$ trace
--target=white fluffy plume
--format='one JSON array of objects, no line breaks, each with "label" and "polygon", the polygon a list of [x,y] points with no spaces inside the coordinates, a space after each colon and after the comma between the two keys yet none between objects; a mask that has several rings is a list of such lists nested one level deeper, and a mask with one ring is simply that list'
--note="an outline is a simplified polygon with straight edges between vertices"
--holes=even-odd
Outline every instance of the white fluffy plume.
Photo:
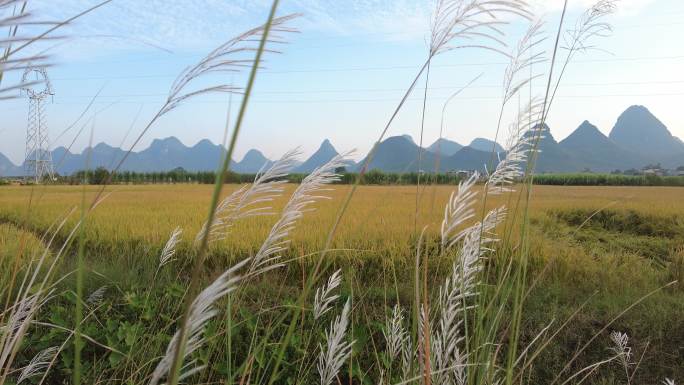
[{"label": "white fluffy plume", "polygon": [[524,166],[530,152],[535,150],[534,147],[535,142],[541,138],[542,127],[538,122],[539,117],[543,106],[540,102],[534,100],[522,109],[517,116],[514,122],[510,125],[507,143],[507,150],[505,158],[500,161],[493,172],[487,177],[486,187],[487,193],[492,195],[513,191],[510,186],[525,174]]},{"label": "white fluffy plume", "polygon": [[86,303],[90,306],[95,306],[99,305],[102,301],[105,293],[108,288],[106,285],[104,285],[94,291],[90,294],[86,300]]},{"label": "white fluffy plume", "polygon": [[0,314],[0,319],[6,319],[7,321],[4,325],[0,325],[0,368],[7,367],[13,359],[15,350],[23,340],[34,317],[38,311],[50,298],[52,291],[45,292],[40,289],[37,293],[30,295],[26,292],[26,296],[20,299],[13,305],[8,308],[4,313]]},{"label": "white fluffy plume", "polygon": [[395,304],[392,313],[392,317],[386,321],[385,329],[383,331],[386,343],[386,350],[389,357],[392,361],[398,357],[402,350],[403,345],[405,344],[408,338],[408,334],[403,325],[404,321],[403,312],[399,304]]},{"label": "white fluffy plume", "polygon": [[318,319],[323,315],[330,310],[332,303],[340,296],[337,294],[332,295],[332,291],[340,285],[342,278],[340,268],[329,277],[327,284],[326,284],[316,290],[314,301],[313,311],[314,319]]},{"label": "white fluffy plume", "polygon": [[[245,32],[221,45],[212,51],[193,66],[187,68],[180,73],[171,87],[165,104],[159,113],[160,117],[179,106],[183,102],[197,96],[220,92],[235,92],[239,89],[229,84],[221,84],[207,87],[193,88],[199,79],[211,74],[236,72],[251,65],[254,61],[250,54],[256,49],[266,27],[262,25]],[[290,21],[300,15],[293,14],[274,18],[271,23],[267,43],[283,43],[282,33],[296,32],[296,30],[287,26]],[[276,52],[268,48],[267,51]]]},{"label": "white fluffy plume", "polygon": [[172,232],[162,251],[160,255],[158,269],[160,269],[165,265],[172,261],[174,255],[176,251],[176,247],[182,236],[182,230],[180,227],[176,227]]},{"label": "white fluffy plume", "polygon": [[[252,277],[283,265],[276,263],[263,264],[263,258],[281,250],[288,241],[286,237],[296,224],[296,220],[302,216],[306,205],[320,197],[310,194],[320,189],[321,185],[333,181],[338,176],[331,171],[340,165],[342,157],[338,156],[306,178],[308,184],[304,186],[300,185],[295,194],[297,199],[286,206],[297,212],[294,221],[292,214],[288,214],[287,221],[283,222],[283,217],[276,225],[281,222],[283,227],[279,227],[276,232],[273,229],[262,245],[256,257],[247,258],[223,273],[211,284],[199,293],[190,305],[189,314],[185,332],[177,331],[168,346],[165,354],[153,372],[150,385],[157,385],[165,375],[167,377],[172,366],[176,350],[181,343],[182,363],[205,343],[203,332],[207,322],[215,316],[218,311],[215,306],[216,301],[234,290],[242,279],[238,272],[249,265],[249,270],[243,276]],[[237,207],[246,208],[256,201],[262,202],[266,199],[273,199],[274,189],[280,189],[280,181],[276,184],[269,184],[274,175],[282,176],[285,171],[285,164],[289,168],[296,152],[292,151],[287,154],[265,174],[272,175],[259,182],[257,187],[246,189],[244,194],[249,194],[253,197],[244,200],[248,203],[240,204],[242,197],[236,200]],[[204,366],[195,366],[195,362],[191,361],[181,366],[180,380],[202,370]],[[240,210],[230,209],[238,213],[230,215],[231,221],[255,211],[261,213],[261,209],[247,209],[246,213]],[[261,258],[262,263],[253,262],[257,257]],[[185,341],[180,341],[182,333],[185,337]]]},{"label": "white fluffy plume", "polygon": [[457,190],[452,193],[445,207],[444,217],[441,227],[441,238],[442,246],[446,248],[451,246],[460,240],[464,233],[457,231],[460,225],[474,216],[473,204],[475,203],[476,192],[472,189],[479,178],[479,174],[476,172],[464,181],[460,181]]},{"label": "white fluffy plume", "polygon": [[436,374],[436,383],[461,385],[466,382],[464,366],[467,358],[458,345],[462,344],[463,336],[461,329],[467,307],[467,300],[477,294],[477,274],[482,270],[482,257],[488,249],[487,245],[495,241],[491,234],[492,230],[505,218],[505,209],[502,207],[489,212],[482,222],[463,230],[459,238],[463,238],[463,244],[459,254],[452,267],[452,273],[440,288],[439,293],[439,317],[436,329],[432,334],[432,358],[434,362],[434,370]]},{"label": "white fluffy plume", "polygon": [[[219,313],[215,306],[215,302],[235,289],[242,278],[238,273],[251,259],[245,259],[232,267],[219,276],[216,280],[199,293],[191,304],[185,334],[185,341],[180,341],[181,329],[177,330],[170,342],[163,357],[154,370],[149,385],[157,385],[163,377],[168,375],[173,363],[174,356],[179,343],[181,346],[181,353],[184,360],[203,345],[205,341],[203,334],[207,322]],[[201,366],[195,367],[192,361],[181,367],[181,377],[186,377],[204,368]]]},{"label": "white fluffy plume", "polygon": [[309,206],[319,200],[329,198],[321,193],[325,191],[324,186],[340,179],[339,175],[335,173],[335,169],[342,167],[346,164],[345,159],[350,153],[340,155],[337,155],[324,165],[316,169],[304,178],[297,188],[284,208],[278,221],[272,226],[271,231],[252,261],[250,272],[258,269],[279,259],[279,253],[285,250],[289,244],[288,235],[305,212],[312,210]]},{"label": "white fluffy plume", "polygon": [[478,46],[476,47],[498,50],[486,45],[468,45],[452,44],[457,40],[467,41],[478,38],[499,46],[506,46],[500,37],[504,34],[497,28],[508,23],[500,17],[507,15],[518,15],[529,19],[531,15],[525,2],[517,0],[437,0],[431,25],[430,52],[431,57],[446,51],[463,47]]},{"label": "white fluffy plume", "polygon": [[30,361],[28,365],[23,368],[19,377],[17,381],[17,385],[21,383],[25,380],[32,377],[36,376],[41,375],[47,370],[51,362],[60,349],[60,348],[56,346],[47,348],[41,351]]},{"label": "white fluffy plume", "polygon": [[631,363],[631,358],[632,356],[631,349],[628,344],[629,342],[629,336],[625,333],[614,331],[610,334],[610,338],[613,344],[611,349],[619,358],[619,359],[626,369]]},{"label": "white fluffy plume", "polygon": [[351,309],[351,303],[349,298],[342,311],[331,324],[330,328],[326,334],[326,346],[320,345],[320,352],[317,367],[320,377],[321,385],[330,385],[338,373],[345,360],[350,356],[353,342],[344,341],[349,323],[349,317]]},{"label": "white fluffy plume", "polygon": [[283,190],[282,185],[287,182],[285,178],[294,166],[300,151],[295,149],[288,152],[264,171],[260,171],[251,185],[246,185],[237,190],[221,201],[217,207],[214,217],[210,224],[205,222],[195,238],[195,243],[198,245],[208,228],[209,242],[214,242],[223,238],[234,223],[239,219],[260,215],[271,215],[270,207],[259,207],[260,204],[271,202],[282,194]]},{"label": "white fluffy plume", "polygon": [[510,61],[505,71],[503,87],[504,93],[503,103],[505,104],[525,86],[541,75],[539,74],[533,75],[526,72],[520,80],[518,75],[533,66],[545,62],[544,51],[534,52],[546,39],[542,34],[543,21],[539,20],[535,20],[531,25],[510,54]]},{"label": "white fluffy plume", "polygon": [[615,12],[617,8],[617,0],[598,0],[593,6],[588,9],[582,14],[573,28],[568,30],[563,37],[564,43],[561,48],[568,50],[570,55],[578,51],[584,52],[597,48],[590,43],[593,37],[608,37],[612,31],[612,27],[608,22],[602,21],[605,17]]}]

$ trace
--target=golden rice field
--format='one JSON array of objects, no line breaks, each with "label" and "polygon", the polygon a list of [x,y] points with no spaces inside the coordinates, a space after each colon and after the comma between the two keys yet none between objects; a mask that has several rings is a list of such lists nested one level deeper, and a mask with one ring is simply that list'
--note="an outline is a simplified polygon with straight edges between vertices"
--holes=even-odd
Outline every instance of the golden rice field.
[{"label": "golden rice field", "polygon": [[[684,295],[681,286],[659,288],[684,276],[684,189],[675,187],[602,187],[534,186],[530,194],[529,281],[535,285],[526,299],[521,341],[528,341],[547,324],[573,318],[573,323],[561,329],[556,340],[539,359],[533,375],[551,379],[580,345],[597,332],[602,336],[581,356],[579,366],[604,358],[609,330],[628,331],[635,350],[649,349],[641,369],[641,379],[684,375],[677,358],[684,343]],[[125,306],[153,281],[182,283],[189,269],[175,263],[157,277],[158,253],[177,225],[184,231],[177,255],[192,257],[194,238],[206,218],[212,185],[125,185],[108,187],[111,193],[88,218],[85,227],[86,251],[86,293],[106,284],[125,294]],[[411,298],[413,262],[419,232],[424,227],[434,236],[439,230],[445,203],[455,186],[421,186],[416,217],[416,186],[359,186],[341,221],[329,255],[351,280],[347,289],[356,294],[359,312],[380,322],[383,316],[376,307],[387,300],[387,291],[396,289],[405,301]],[[50,249],[57,250],[78,219],[84,196],[88,206],[101,186],[0,186],[0,266],[18,262],[17,255],[28,257],[41,250],[41,237],[66,217],[66,222]],[[306,213],[292,235],[292,243],[286,259],[312,256],[321,250],[351,185],[334,185],[325,193],[330,199],[315,203],[316,210]],[[205,280],[237,259],[255,253],[277,216],[264,216],[238,221],[226,237],[212,247]],[[296,293],[301,283],[296,264],[290,263],[285,274],[255,284],[254,293]],[[487,206],[516,207],[520,192],[488,198]],[[518,237],[523,209],[508,213],[518,220],[504,228],[513,229],[508,248],[522,247]],[[436,287],[442,279],[444,263],[437,261],[429,263],[435,274],[429,279]],[[271,204],[277,214],[297,185],[286,185],[282,197]],[[66,274],[73,271],[75,245],[59,269]],[[613,319],[650,292],[656,293],[617,319]],[[615,368],[608,367],[596,378],[612,378]],[[92,331],[104,339],[113,338],[108,331]],[[226,184],[225,196],[239,186]],[[394,267],[394,283],[386,267]],[[66,280],[64,288],[72,288],[73,282]],[[610,330],[600,329],[611,322]],[[59,310],[59,304],[47,312]]]},{"label": "golden rice field", "polygon": [[[110,188],[111,193],[88,219],[86,230],[89,238],[101,245],[137,242],[153,245],[162,245],[177,225],[184,230],[184,242],[190,243],[206,218],[212,185],[127,185]],[[438,231],[443,214],[443,207],[454,186],[429,186],[421,189],[418,219],[416,224],[416,186],[360,186],[342,219],[335,237],[334,247],[356,249],[364,253],[392,253],[392,245],[402,249],[412,243],[417,230],[428,225],[428,231]],[[684,189],[672,187],[599,187],[533,186],[529,216],[539,218],[551,210],[631,210],[661,216],[684,214]],[[0,219],[17,223],[27,223],[36,230],[45,230],[61,218],[69,217],[65,230],[78,220],[84,188],[80,186],[56,186],[42,187],[9,186],[0,189]],[[306,214],[293,235],[293,246],[312,253],[322,247],[350,186],[336,184],[326,194],[331,198],[316,204],[316,211]],[[271,216],[249,219],[236,225],[231,234],[218,248],[245,251],[250,251],[259,244],[275,219]],[[489,198],[489,207],[505,203],[514,208],[518,194]],[[287,185],[281,199],[272,203],[275,214],[284,203],[296,185]],[[86,191],[86,204],[90,203],[100,186],[87,186]],[[237,185],[226,185],[225,195],[236,189]]]}]

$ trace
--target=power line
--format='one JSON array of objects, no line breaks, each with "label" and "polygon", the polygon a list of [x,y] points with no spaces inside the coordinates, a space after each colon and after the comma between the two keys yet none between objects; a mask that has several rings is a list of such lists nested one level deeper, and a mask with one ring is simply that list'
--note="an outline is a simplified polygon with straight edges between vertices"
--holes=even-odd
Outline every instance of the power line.
[{"label": "power line", "polygon": [[[417,65],[398,65],[396,66],[380,66],[336,68],[318,68],[287,70],[270,70],[266,69],[261,71],[262,73],[269,74],[313,73],[338,72],[377,71],[417,69]],[[68,77],[56,78],[53,80],[103,80],[126,79],[165,78],[176,78],[177,74],[154,75],[150,74],[148,75],[106,76],[74,77]],[[629,57],[606,59],[597,59],[575,60],[574,63],[591,63],[614,62],[637,61],[662,60],[673,60],[684,59],[684,55],[679,55],[675,56],[645,57]],[[502,62],[477,62],[465,63],[443,64],[435,64],[431,67],[449,68],[453,67],[476,66],[503,65],[510,64],[504,61]]]},{"label": "power line", "polygon": [[[329,103],[355,103],[378,102],[387,102],[396,101],[396,98],[375,98],[369,99],[353,98],[339,99],[251,99],[250,103],[304,104]],[[684,92],[675,92],[673,93],[658,93],[636,94],[604,94],[582,95],[558,95],[557,98],[567,99],[582,98],[631,97],[684,96]],[[457,97],[456,100],[469,101],[494,100],[500,100],[502,96],[471,96],[469,97]],[[193,100],[184,103],[187,104],[225,104],[226,100]],[[128,101],[118,101],[117,104],[139,104],[149,105],[158,104],[161,102],[143,102],[130,100]],[[68,105],[83,104],[76,102],[61,102],[57,101],[53,104],[62,105]],[[415,97],[406,99],[409,101],[422,101],[422,98]],[[428,100],[432,100],[443,101],[442,97],[428,97]],[[109,103],[105,101],[100,101],[93,104],[98,104]]]},{"label": "power line", "polygon": [[[260,91],[256,94],[314,94],[337,93],[395,92],[404,91],[404,88],[349,88],[345,89],[316,89],[312,90]],[[684,80],[662,80],[658,81],[626,82],[576,83],[563,84],[563,88],[572,87],[586,87],[607,86],[630,85],[674,84],[679,84],[684,83]],[[168,93],[144,93],[140,94],[129,94],[101,95],[97,98],[119,98],[142,97],[165,97]],[[449,85],[447,86],[435,86],[429,87],[429,90],[452,90],[462,85]],[[480,85],[478,86],[470,86],[469,89],[499,89],[502,85]],[[85,98],[92,98],[92,95],[66,95],[59,98],[62,99]],[[423,90],[425,87],[417,87],[416,90]],[[537,87],[542,88],[546,86],[541,85]]]}]

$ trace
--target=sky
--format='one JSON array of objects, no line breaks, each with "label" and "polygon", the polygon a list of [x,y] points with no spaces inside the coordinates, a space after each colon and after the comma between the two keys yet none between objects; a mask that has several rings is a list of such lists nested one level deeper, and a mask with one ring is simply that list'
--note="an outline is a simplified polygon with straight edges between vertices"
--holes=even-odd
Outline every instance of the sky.
[{"label": "sky", "polygon": [[[297,146],[308,156],[327,138],[340,152],[356,149],[354,158],[361,159],[376,141],[389,117],[426,58],[430,19],[434,5],[431,0],[282,0],[279,14],[302,13],[291,25],[300,32],[287,35],[287,43],[276,47],[279,53],[268,53],[258,75],[234,157],[238,161],[248,149],[256,148],[272,159]],[[52,147],[71,146],[71,152],[80,152],[92,142],[128,147],[163,104],[176,75],[222,43],[265,20],[271,2],[264,0],[216,0],[178,1],[156,0],[114,0],[60,31],[57,38],[34,49],[49,52],[52,65],[48,70],[55,94],[45,104]],[[677,136],[684,139],[684,76],[681,70],[684,63],[684,3],[679,0],[621,0],[617,12],[606,19],[614,28],[611,36],[593,40],[598,49],[577,55],[565,73],[547,121],[556,140],[562,140],[586,119],[607,135],[621,112],[633,104],[645,105]],[[439,137],[443,106],[450,95],[477,78],[444,108],[444,137],[466,145],[475,137],[495,137],[507,59],[502,54],[470,48],[450,51],[435,58],[430,67],[423,141],[426,147]],[[204,138],[221,144],[228,114],[233,121],[240,101],[240,95],[215,94],[190,100],[156,122],[134,150],[143,150],[156,138],[175,136],[188,146]],[[18,165],[24,157],[28,99],[21,97],[0,103],[0,151]],[[386,135],[408,134],[420,142],[423,77]],[[89,0],[31,0],[28,6],[34,17],[44,20],[63,20],[98,2]],[[542,46],[548,58],[564,0],[534,0],[535,13],[545,21],[544,31],[549,37]],[[504,39],[511,48],[526,30],[530,22],[509,16]],[[244,72],[207,77],[199,85],[230,83],[243,88],[247,77]],[[591,0],[570,0],[566,26],[572,26]],[[545,81],[541,78],[532,84],[532,95],[543,95]],[[504,118],[504,126],[523,99],[511,101]],[[533,66],[533,74],[546,74],[549,63]],[[3,79],[3,87],[18,82],[19,73]],[[74,124],[99,90],[91,109]],[[530,98],[527,89],[520,98]]]}]

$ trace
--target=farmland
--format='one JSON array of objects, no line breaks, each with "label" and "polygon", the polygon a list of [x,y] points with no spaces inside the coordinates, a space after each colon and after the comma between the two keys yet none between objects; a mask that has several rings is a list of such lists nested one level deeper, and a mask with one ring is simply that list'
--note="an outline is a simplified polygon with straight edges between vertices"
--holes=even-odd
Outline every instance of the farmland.
[{"label": "farmland", "polygon": [[[597,331],[600,335],[576,363],[577,369],[604,356],[610,330],[628,331],[636,355],[647,349],[637,377],[650,384],[649,379],[684,375],[680,366],[684,312],[684,294],[679,287],[658,288],[684,276],[684,202],[681,187],[587,187],[533,186],[529,211],[529,284],[534,283],[525,304],[521,342],[529,341],[552,320],[560,334],[538,359],[531,373],[534,378],[547,380],[560,371],[568,357]],[[173,321],[194,254],[193,240],[206,218],[211,186],[179,184],[175,185],[123,185],[107,188],[113,192],[88,217],[84,229],[87,276],[85,293],[107,286],[101,308],[86,329],[94,339],[123,353],[114,353],[90,343],[85,349],[95,360],[86,375],[94,380],[100,376],[123,376],[141,380],[133,363],[152,358],[154,349],[161,350],[164,340],[154,339],[142,349],[134,343],[136,328],[155,328]],[[375,310],[391,296],[410,302],[417,235],[425,225],[428,247],[439,232],[444,206],[454,186],[422,186],[416,215],[416,186],[360,186],[340,223],[326,259],[349,277],[342,290],[355,297],[359,325],[353,335],[358,340],[354,369],[367,357],[373,360],[373,347],[382,337],[377,323],[383,323],[383,314]],[[40,247],[41,239],[62,218],[67,218],[51,249],[61,246],[78,219],[83,196],[89,204],[100,186],[5,186],[0,189],[0,247],[3,266],[9,266],[15,255],[29,256]],[[306,214],[291,235],[292,243],[284,254],[288,267],[273,276],[273,280],[258,280],[244,290],[248,298],[240,314],[251,322],[277,322],[256,316],[257,309],[276,304],[283,297],[293,301],[304,282],[304,276],[319,256],[340,207],[351,186],[335,185],[325,194],[332,199],[317,202],[315,211]],[[254,254],[276,218],[260,215],[234,224],[224,239],[212,244],[203,272],[203,282],[239,259]],[[65,277],[56,299],[44,311],[53,324],[71,323],[62,303],[69,303],[75,250],[75,244],[58,268]],[[183,232],[174,263],[158,272],[158,256],[170,234],[178,225]],[[512,239],[505,247],[516,249],[521,217],[510,211],[508,222],[501,232]],[[431,289],[436,289],[450,265],[439,257],[429,263]],[[619,365],[605,365],[593,375],[607,383],[621,383]],[[58,342],[64,335],[54,331],[33,336],[31,342],[40,348]],[[515,208],[518,194],[489,197],[488,209],[504,203]],[[248,331],[234,331],[236,350],[249,349]],[[215,364],[203,376],[204,382],[226,375],[226,367]],[[279,212],[296,185],[286,185],[283,196],[272,203],[274,213]],[[603,326],[652,290],[658,290],[602,331]],[[159,296],[152,303],[142,300],[151,282]],[[52,375],[56,378],[68,375],[69,361],[64,361]],[[207,360],[225,355],[220,347],[202,358]],[[493,265],[508,251],[499,249],[490,259]],[[295,371],[299,367],[293,362],[286,370]],[[226,185],[226,195],[238,187]],[[168,313],[161,320],[150,315]],[[215,338],[225,338],[218,327]],[[572,316],[573,323],[560,328]],[[143,319],[131,316],[142,311]]]}]

